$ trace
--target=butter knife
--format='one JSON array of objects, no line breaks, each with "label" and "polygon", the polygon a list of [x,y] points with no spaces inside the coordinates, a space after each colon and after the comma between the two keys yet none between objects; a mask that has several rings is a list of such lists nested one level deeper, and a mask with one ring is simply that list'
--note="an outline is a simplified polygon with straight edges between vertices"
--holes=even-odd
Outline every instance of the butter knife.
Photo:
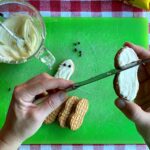
[{"label": "butter knife", "polygon": [[113,69],[101,74],[95,76],[83,81],[75,83],[70,87],[66,89],[67,92],[75,90],[81,87],[92,83],[108,77],[119,73],[123,71],[127,70],[136,66],[150,62],[150,58],[146,59],[141,60],[143,59],[141,59],[137,61],[132,62],[126,65],[121,67],[118,69]]}]

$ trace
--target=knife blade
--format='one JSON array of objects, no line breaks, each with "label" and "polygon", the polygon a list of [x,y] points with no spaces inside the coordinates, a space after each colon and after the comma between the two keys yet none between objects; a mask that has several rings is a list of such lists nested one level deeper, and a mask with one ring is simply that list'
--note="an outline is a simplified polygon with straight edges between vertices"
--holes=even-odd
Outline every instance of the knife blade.
[{"label": "knife blade", "polygon": [[108,71],[95,76],[83,81],[75,83],[70,87],[66,89],[67,92],[75,90],[81,87],[92,83],[103,79],[108,77],[119,73],[123,71],[127,70],[136,66],[150,62],[150,58],[146,59],[140,59],[137,61],[132,62],[117,69],[112,69]]}]

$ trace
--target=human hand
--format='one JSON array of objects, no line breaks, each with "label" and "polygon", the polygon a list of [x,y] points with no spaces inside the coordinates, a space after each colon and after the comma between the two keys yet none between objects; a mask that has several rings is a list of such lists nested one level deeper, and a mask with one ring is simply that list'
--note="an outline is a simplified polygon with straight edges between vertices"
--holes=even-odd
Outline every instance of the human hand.
[{"label": "human hand", "polygon": [[[148,64],[144,64],[139,67],[138,75],[139,81],[140,86],[138,94],[135,100],[135,103],[121,99],[118,98],[115,102],[116,106],[131,120],[134,122],[138,131],[142,136],[147,144],[150,146],[150,63],[146,63]],[[150,58],[150,51],[145,51],[142,47],[135,45],[131,43],[126,42],[125,45],[133,49],[137,54],[140,59],[143,59]]]},{"label": "human hand", "polygon": [[[21,143],[29,137],[33,135],[41,126],[46,117],[55,109],[63,103],[65,99],[66,94],[62,90],[72,85],[72,82],[61,79],[57,79],[52,77],[47,74],[43,74],[39,75],[23,84],[16,87],[13,94],[6,121],[1,131],[0,132],[0,144],[1,150],[8,150],[6,149],[16,150]],[[47,97],[39,104],[38,105],[34,103],[35,99],[36,96],[47,92],[49,93]],[[52,92],[57,89],[57,92]]]}]

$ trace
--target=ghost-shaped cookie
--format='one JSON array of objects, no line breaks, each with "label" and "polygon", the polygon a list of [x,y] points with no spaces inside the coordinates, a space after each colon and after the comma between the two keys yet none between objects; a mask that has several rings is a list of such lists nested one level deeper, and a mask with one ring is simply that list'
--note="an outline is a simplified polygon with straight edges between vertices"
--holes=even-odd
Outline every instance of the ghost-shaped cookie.
[{"label": "ghost-shaped cookie", "polygon": [[60,65],[55,75],[55,78],[62,78],[68,80],[69,80],[71,76],[74,72],[75,68],[75,66],[72,60],[70,59],[63,61]]}]

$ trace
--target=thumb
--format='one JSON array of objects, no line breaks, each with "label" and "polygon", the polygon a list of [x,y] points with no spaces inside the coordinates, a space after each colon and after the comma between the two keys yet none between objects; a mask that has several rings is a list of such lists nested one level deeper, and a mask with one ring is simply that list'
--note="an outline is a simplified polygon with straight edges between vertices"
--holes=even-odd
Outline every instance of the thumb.
[{"label": "thumb", "polygon": [[46,118],[47,116],[62,104],[66,99],[66,93],[62,91],[58,91],[60,92],[57,92],[53,94],[48,97],[47,98],[44,102],[40,104],[38,111],[38,113],[42,115],[42,117]]},{"label": "thumb", "polygon": [[124,113],[127,118],[128,118],[136,124],[140,124],[144,123],[147,119],[147,115],[146,112],[143,111],[140,106],[139,106],[135,103],[122,99],[118,99],[115,101],[115,105]]}]

